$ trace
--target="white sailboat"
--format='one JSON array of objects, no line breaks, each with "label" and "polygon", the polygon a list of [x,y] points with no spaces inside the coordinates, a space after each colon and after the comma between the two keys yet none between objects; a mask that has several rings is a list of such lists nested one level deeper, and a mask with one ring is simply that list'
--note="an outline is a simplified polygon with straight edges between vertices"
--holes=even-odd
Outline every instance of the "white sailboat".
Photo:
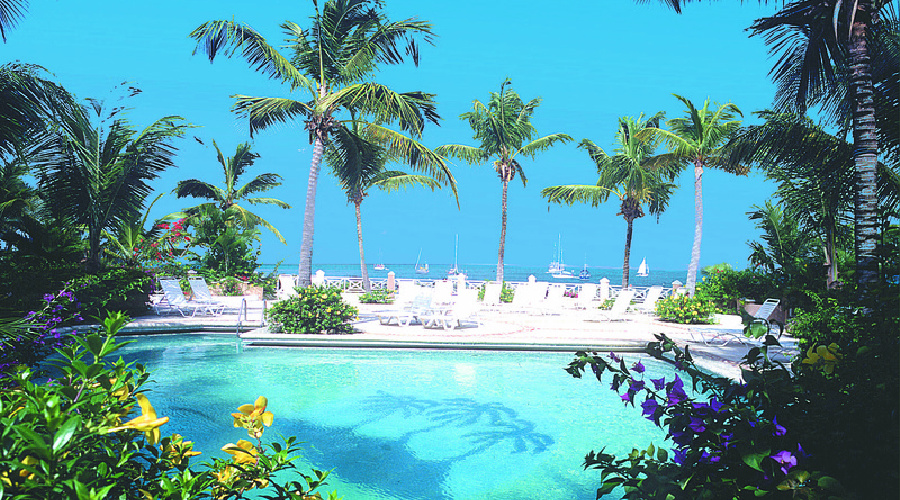
[{"label": "white sailboat", "polygon": [[458,235],[456,235],[456,240],[454,262],[452,268],[447,272],[448,276],[455,276],[464,275],[466,274],[458,270]]},{"label": "white sailboat", "polygon": [[427,274],[429,271],[429,267],[426,261],[421,267],[419,263],[420,262],[421,256],[421,249],[420,249],[415,266],[415,272],[418,274]]},{"label": "white sailboat", "polygon": [[638,269],[637,274],[639,276],[645,277],[649,275],[649,268],[646,262],[646,258],[643,258],[643,259]]},{"label": "white sailboat", "polygon": [[576,277],[572,272],[565,270],[565,266],[562,259],[561,242],[561,237],[560,235],[558,245],[558,253],[556,261],[552,261],[549,267],[548,273],[550,273],[553,278],[560,279],[575,279]]}]

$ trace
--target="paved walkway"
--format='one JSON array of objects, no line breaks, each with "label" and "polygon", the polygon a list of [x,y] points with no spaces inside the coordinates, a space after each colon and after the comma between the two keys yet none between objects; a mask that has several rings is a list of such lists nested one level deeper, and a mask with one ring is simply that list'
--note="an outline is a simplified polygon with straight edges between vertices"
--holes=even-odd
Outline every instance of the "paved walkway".
[{"label": "paved walkway", "polygon": [[[379,324],[377,313],[391,308],[384,305],[359,304],[360,318],[354,323],[355,333],[344,335],[297,335],[269,334],[262,323],[264,302],[250,301],[245,316],[239,316],[235,307],[220,316],[182,317],[178,315],[159,316],[153,315],[136,318],[123,332],[145,333],[210,331],[237,334],[239,320],[243,339],[252,345],[357,347],[374,348],[386,347],[397,348],[522,350],[587,351],[640,351],[660,333],[666,334],[680,345],[688,345],[696,363],[705,369],[736,379],[740,378],[739,362],[749,348],[734,339],[723,346],[711,347],[702,342],[702,338],[722,333],[740,333],[740,329],[714,325],[679,325],[661,322],[648,315],[630,314],[622,321],[597,321],[597,316],[583,311],[568,310],[556,315],[534,315],[518,313],[486,312],[479,315],[479,324],[469,323],[452,330],[426,328],[420,324],[405,326]],[[782,343],[790,353],[796,350],[796,340],[783,336]]]}]

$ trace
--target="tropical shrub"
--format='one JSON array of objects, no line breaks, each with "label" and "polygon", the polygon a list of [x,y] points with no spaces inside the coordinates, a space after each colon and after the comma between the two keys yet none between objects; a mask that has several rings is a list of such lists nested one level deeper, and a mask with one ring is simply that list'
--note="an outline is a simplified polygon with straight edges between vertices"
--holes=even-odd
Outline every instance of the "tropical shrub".
[{"label": "tropical shrub", "polygon": [[[514,288],[510,286],[504,281],[501,288],[500,301],[504,303],[508,303],[512,302],[515,292]],[[483,302],[486,288],[483,284],[478,293],[478,300]]]},{"label": "tropical shrub", "polygon": [[676,295],[661,299],[657,301],[655,311],[657,315],[661,320],[674,322],[684,324],[703,324],[712,322],[712,315],[715,311],[715,307],[712,302],[701,297],[691,297],[676,294]]},{"label": "tropical shrub", "polygon": [[374,303],[389,304],[394,302],[393,294],[388,292],[386,289],[377,289],[360,295],[359,300],[362,303]]},{"label": "tropical shrub", "polygon": [[767,298],[780,296],[776,286],[775,279],[770,275],[754,270],[735,271],[726,264],[704,267],[702,281],[697,287],[695,296],[713,302],[720,313],[729,314],[739,314],[743,303],[743,299],[750,299],[761,303]]},{"label": "tropical shrub", "polygon": [[82,316],[87,320],[97,317],[105,317],[108,311],[121,311],[130,316],[137,316],[146,313],[149,296],[153,287],[154,279],[150,273],[137,269],[119,268],[102,271],[95,275],[90,274],[77,278],[66,284],[81,304]]},{"label": "tropical shrub", "polygon": [[103,322],[103,332],[93,332],[58,350],[59,357],[53,360],[53,379],[40,382],[35,371],[26,368],[10,373],[16,385],[15,390],[0,391],[0,493],[3,498],[66,498],[77,499],[126,498],[171,498],[188,499],[211,498],[243,498],[249,490],[259,490],[273,499],[322,498],[314,489],[323,486],[328,473],[314,470],[311,476],[301,474],[306,484],[296,481],[282,482],[273,475],[295,468],[296,438],[290,437],[280,442],[263,443],[263,428],[273,425],[274,415],[266,409],[267,399],[261,396],[255,403],[241,406],[230,416],[236,428],[245,429],[252,442],[242,439],[221,449],[232,457],[228,460],[216,459],[191,469],[190,457],[198,455],[191,442],[177,434],[163,438],[160,428],[170,419],[157,415],[144,390],[150,375],[141,365],[127,364],[120,358],[115,363],[105,360],[125,343],[118,343],[113,335],[129,320],[119,313],[111,313]]},{"label": "tropical shrub", "polygon": [[276,302],[267,312],[267,318],[285,333],[298,334],[324,334],[351,333],[352,327],[348,322],[359,314],[357,309],[343,302],[339,288],[312,285],[305,288],[299,288],[297,296]]},{"label": "tropical shrub", "polygon": [[657,335],[658,341],[647,346],[650,355],[662,359],[673,353],[677,369],[691,376],[695,392],[689,395],[684,380],[676,373],[671,378],[644,379],[645,366],[639,361],[630,365],[612,352],[607,359],[596,353],[579,352],[566,370],[578,379],[589,368],[600,382],[605,373],[612,375],[611,389],[619,394],[625,405],[641,406],[643,416],[665,430],[674,444],[672,452],[651,443],[646,449],[635,449],[626,457],[620,458],[602,451],[587,453],[584,466],[601,470],[602,485],[597,492],[597,499],[622,486],[625,499],[665,498],[673,500],[716,499],[753,499],[763,496],[778,498],[826,498],[844,493],[838,481],[810,468],[813,462],[805,451],[806,443],[797,439],[806,436],[785,422],[770,394],[788,395],[784,385],[790,381],[790,373],[781,365],[771,362],[766,355],[768,348],[778,343],[773,337],[768,337],[765,348],[752,348],[744,360],[750,374],[747,384],[739,384],[729,379],[712,376],[697,369],[687,348],[682,350],[664,335]]}]

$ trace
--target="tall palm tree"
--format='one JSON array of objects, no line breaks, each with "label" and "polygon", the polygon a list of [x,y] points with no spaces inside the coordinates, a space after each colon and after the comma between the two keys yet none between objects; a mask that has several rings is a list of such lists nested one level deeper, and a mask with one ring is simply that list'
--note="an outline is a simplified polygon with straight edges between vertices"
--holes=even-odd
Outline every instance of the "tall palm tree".
[{"label": "tall palm tree", "polygon": [[579,146],[585,149],[596,165],[599,178],[595,185],[561,185],[544,188],[540,194],[551,202],[571,204],[576,202],[589,203],[595,208],[614,194],[620,199],[620,215],[626,220],[627,228],[624,252],[622,285],[623,289],[629,288],[630,254],[634,220],[644,216],[643,204],[647,204],[650,214],[659,216],[667,207],[670,195],[676,186],[672,183],[681,169],[681,163],[662,164],[657,168],[650,167],[648,162],[656,146],[652,137],[647,136],[639,137],[637,132],[647,127],[658,127],[665,113],[661,112],[645,120],[643,114],[637,118],[623,117],[619,119],[619,127],[615,138],[617,143],[611,156],[588,139],[583,139]]},{"label": "tall palm tree", "polygon": [[233,156],[225,157],[213,139],[213,145],[217,154],[217,159],[223,170],[225,183],[223,188],[197,179],[191,179],[180,181],[174,192],[179,199],[189,197],[209,200],[211,201],[183,211],[187,215],[194,215],[203,211],[203,207],[213,210],[227,211],[246,228],[262,225],[268,229],[284,244],[285,240],[278,230],[267,221],[239,204],[241,200],[253,205],[262,204],[273,205],[283,209],[289,209],[290,205],[280,200],[266,197],[249,197],[254,194],[268,191],[280,185],[281,176],[273,173],[260,174],[242,186],[237,188],[240,177],[252,166],[259,155],[251,151],[251,143],[243,143],[238,145]]},{"label": "tall palm tree", "polygon": [[669,130],[658,128],[647,127],[637,133],[640,138],[651,137],[663,141],[671,152],[656,156],[651,163],[655,165],[670,165],[674,163],[685,163],[692,164],[694,168],[695,212],[694,236],[690,262],[687,274],[686,287],[690,294],[694,294],[696,283],[696,276],[699,265],[702,235],[703,212],[702,195],[702,178],[705,167],[716,168],[733,174],[744,175],[748,172],[747,166],[730,164],[728,154],[723,154],[723,147],[730,135],[739,130],[741,113],[737,106],[731,103],[724,104],[713,110],[709,98],[705,100],[702,108],[697,109],[691,101],[677,94],[672,94],[687,107],[686,117],[667,120]]},{"label": "tall palm tree", "polygon": [[[835,0],[801,0],[790,4],[773,16],[757,20],[751,28],[754,35],[763,35],[771,52],[780,55],[772,73],[779,86],[781,101],[775,103],[779,108],[804,112],[812,105],[820,105],[836,124],[844,128],[853,128],[853,163],[855,174],[854,225],[857,274],[856,279],[865,292],[880,281],[876,252],[878,226],[877,201],[877,165],[879,151],[892,156],[895,162],[899,156],[900,130],[896,107],[900,101],[897,64],[900,59],[896,30],[897,18],[891,2],[880,0],[858,0],[854,2]],[[880,104],[881,111],[876,116],[876,109]]]},{"label": "tall palm tree", "polygon": [[434,150],[442,156],[454,157],[472,164],[494,160],[494,168],[498,175],[502,184],[501,219],[501,228],[496,279],[498,283],[503,283],[505,242],[507,221],[507,196],[508,184],[518,175],[525,187],[527,180],[517,157],[521,155],[532,157],[557,143],[564,143],[574,140],[567,134],[553,134],[533,139],[537,132],[531,121],[531,117],[541,101],[540,97],[533,99],[527,103],[523,102],[519,95],[509,87],[512,81],[505,79],[501,84],[499,93],[491,93],[488,103],[484,104],[476,100],[473,104],[473,111],[460,114],[460,119],[467,120],[475,133],[473,138],[480,142],[480,146],[452,145],[440,146]]},{"label": "tall palm tree", "polygon": [[[877,234],[877,205],[876,182],[879,145],[896,159],[900,154],[900,119],[895,111],[900,99],[900,82],[888,61],[896,62],[900,54],[896,33],[896,14],[889,0],[802,0],[789,4],[774,16],[758,20],[751,29],[756,34],[765,34],[772,51],[780,55],[773,71],[783,100],[793,101],[804,109],[811,104],[836,104],[832,109],[845,110],[840,115],[850,124],[853,132],[855,184],[854,218],[855,222],[856,280],[865,294],[880,281],[875,253]],[[658,0],[681,13],[681,5],[692,0]],[[875,109],[880,103],[888,118],[878,116]],[[834,82],[847,89],[846,93],[836,94]],[[650,0],[636,0],[641,4]],[[890,15],[890,22],[882,22]],[[842,100],[834,96],[847,96]]]},{"label": "tall palm tree", "polygon": [[287,85],[290,91],[306,93],[302,99],[234,95],[234,112],[249,119],[251,135],[274,124],[303,119],[313,151],[307,189],[299,267],[299,286],[310,285],[315,213],[315,198],[319,169],[328,137],[336,130],[346,126],[337,117],[341,110],[356,113],[357,117],[385,123],[395,123],[404,131],[420,137],[426,120],[437,124],[439,119],[434,106],[433,95],[419,91],[399,93],[381,84],[366,81],[381,64],[397,64],[404,60],[400,45],[405,45],[405,53],[418,63],[417,35],[430,43],[432,36],[430,23],[413,19],[390,21],[379,10],[381,3],[371,0],[327,0],[320,15],[318,3],[314,0],[315,14],[310,28],[304,29],[287,20],[280,25],[286,35],[288,56],[283,55],[252,28],[233,21],[221,20],[204,23],[189,35],[198,41],[194,53],[202,49],[212,62],[220,52],[228,58],[239,53],[256,70]]},{"label": "tall palm tree", "polygon": [[[371,288],[364,256],[361,216],[361,204],[371,188],[378,188],[389,192],[412,186],[423,186],[433,190],[447,184],[456,195],[456,182],[443,159],[412,139],[401,137],[373,124],[362,128],[355,122],[350,128],[336,131],[325,154],[325,161],[331,167],[355,210],[360,257],[360,265],[365,289],[368,293]],[[417,174],[385,169],[390,162],[407,163],[414,170],[426,173]]]},{"label": "tall palm tree", "polygon": [[23,150],[27,149],[27,140],[40,134],[47,124],[54,121],[54,115],[72,112],[70,108],[77,106],[75,99],[60,86],[47,79],[45,70],[40,66],[18,63],[7,63],[0,66],[0,154],[12,156],[20,155]]},{"label": "tall palm tree", "polygon": [[[115,118],[121,107],[106,115],[99,102],[93,101],[90,108],[82,106],[72,108],[64,116],[60,116],[57,125],[38,140],[31,156],[32,165],[37,168],[39,187],[47,196],[48,206],[55,215],[72,224],[84,226],[87,231],[88,251],[86,267],[89,272],[95,272],[100,268],[101,238],[104,230],[112,230],[122,222],[136,220],[144,211],[144,201],[152,190],[148,182],[157,178],[162,171],[174,165],[175,148],[171,141],[182,136],[188,126],[180,118],[172,116],[159,119],[142,131],[135,130],[124,118]],[[92,120],[90,109],[97,116]]]}]

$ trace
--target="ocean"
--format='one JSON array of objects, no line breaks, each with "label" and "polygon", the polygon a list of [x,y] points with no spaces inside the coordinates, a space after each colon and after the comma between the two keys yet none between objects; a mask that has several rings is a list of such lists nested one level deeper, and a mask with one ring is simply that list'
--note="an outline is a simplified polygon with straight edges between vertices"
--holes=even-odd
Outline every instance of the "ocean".
[{"label": "ocean", "polygon": [[[560,283],[599,282],[603,278],[609,279],[611,285],[621,285],[622,277],[622,269],[595,267],[588,266],[587,270],[591,273],[591,278],[584,281],[577,279],[555,279],[547,271],[547,267],[505,265],[504,280],[510,282],[526,282],[532,274],[536,280]],[[452,266],[448,264],[438,264],[430,265],[430,272],[426,274],[417,274],[413,263],[399,264],[385,264],[388,269],[381,271],[374,270],[373,265],[368,265],[369,278],[374,280],[386,279],[389,271],[393,271],[397,279],[428,279],[435,280],[447,278],[447,272]],[[637,276],[637,265],[631,269],[629,281],[631,285],[638,287],[646,287],[658,285],[670,288],[675,280],[686,283],[686,271],[657,271],[651,269],[648,277]],[[474,281],[488,281],[496,279],[496,264],[471,264],[469,265],[460,265],[460,270],[467,274],[468,279]],[[356,264],[313,264],[313,271],[323,270],[326,276],[361,277],[360,266]],[[297,263],[283,263],[277,268],[278,273],[297,274]],[[275,264],[262,264],[258,270],[263,273],[275,272]],[[567,268],[577,276],[581,268]]]}]

